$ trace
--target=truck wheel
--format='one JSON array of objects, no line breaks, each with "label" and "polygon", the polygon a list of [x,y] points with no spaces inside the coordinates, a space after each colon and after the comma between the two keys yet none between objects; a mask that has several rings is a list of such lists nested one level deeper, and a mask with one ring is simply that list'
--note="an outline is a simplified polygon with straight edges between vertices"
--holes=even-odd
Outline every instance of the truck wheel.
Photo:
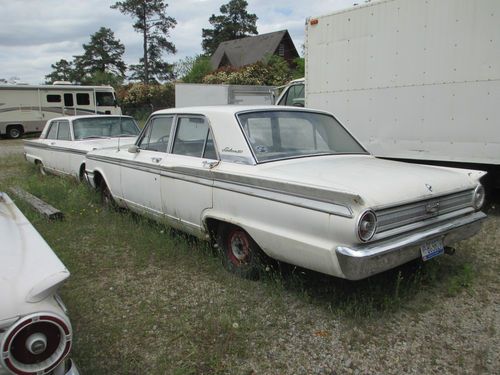
[{"label": "truck wheel", "polygon": [[21,137],[23,133],[23,129],[22,126],[17,125],[15,126],[9,126],[7,129],[7,136],[12,139],[16,139]]},{"label": "truck wheel", "polygon": [[251,279],[258,279],[261,268],[261,255],[262,251],[252,238],[242,229],[237,226],[221,223],[217,232],[217,244],[221,252],[223,265],[229,271],[241,277]]}]

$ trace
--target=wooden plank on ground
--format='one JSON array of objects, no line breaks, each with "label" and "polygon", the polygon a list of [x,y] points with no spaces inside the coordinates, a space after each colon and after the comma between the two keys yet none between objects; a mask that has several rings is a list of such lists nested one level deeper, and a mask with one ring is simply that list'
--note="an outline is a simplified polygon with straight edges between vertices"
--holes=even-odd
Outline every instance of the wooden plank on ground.
[{"label": "wooden plank on ground", "polygon": [[10,189],[16,196],[25,201],[29,204],[37,211],[50,220],[62,220],[64,216],[62,212],[35,196],[27,192],[19,187],[11,187]]}]

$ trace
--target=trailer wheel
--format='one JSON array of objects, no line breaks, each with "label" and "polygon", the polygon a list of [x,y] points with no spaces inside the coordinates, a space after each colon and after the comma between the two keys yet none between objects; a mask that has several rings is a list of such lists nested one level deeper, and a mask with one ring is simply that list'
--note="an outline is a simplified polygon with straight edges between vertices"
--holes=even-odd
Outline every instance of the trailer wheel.
[{"label": "trailer wheel", "polygon": [[258,279],[261,268],[261,257],[262,251],[248,233],[239,227],[224,223],[220,223],[217,233],[217,244],[221,252],[223,265],[229,271],[241,277],[249,279]]},{"label": "trailer wheel", "polygon": [[23,133],[23,127],[20,125],[13,125],[7,127],[6,132],[7,136],[12,139],[16,139],[21,137]]}]

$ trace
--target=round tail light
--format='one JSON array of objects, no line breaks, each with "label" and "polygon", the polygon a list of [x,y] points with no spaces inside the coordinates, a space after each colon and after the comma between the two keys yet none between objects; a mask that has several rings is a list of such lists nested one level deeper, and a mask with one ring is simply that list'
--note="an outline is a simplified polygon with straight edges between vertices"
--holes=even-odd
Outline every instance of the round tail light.
[{"label": "round tail light", "polygon": [[365,210],[360,216],[358,222],[357,231],[359,239],[364,242],[368,241],[372,238],[376,231],[377,225],[377,220],[376,216],[374,212],[370,210]]},{"label": "round tail light", "polygon": [[20,320],[4,334],[4,338],[1,344],[1,353],[0,360],[3,366],[13,374],[19,375],[44,374],[48,373],[61,363],[70,351],[71,347],[72,334],[70,325],[63,319],[55,314],[47,313],[40,313],[27,316]]},{"label": "round tail light", "polygon": [[480,210],[484,204],[486,195],[484,187],[480,184],[476,187],[476,188],[473,195],[473,206],[475,210]]}]

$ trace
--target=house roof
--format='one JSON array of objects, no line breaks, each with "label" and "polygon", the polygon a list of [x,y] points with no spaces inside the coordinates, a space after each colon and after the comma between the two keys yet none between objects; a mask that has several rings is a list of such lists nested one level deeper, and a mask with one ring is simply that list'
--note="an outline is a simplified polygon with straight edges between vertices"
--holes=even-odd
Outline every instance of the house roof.
[{"label": "house roof", "polygon": [[265,58],[274,54],[274,53],[285,36],[288,36],[293,47],[295,49],[287,30],[282,30],[280,31],[232,40],[220,43],[218,47],[211,58],[212,69],[217,69],[225,56],[226,58],[232,66],[239,67],[267,59]]}]

